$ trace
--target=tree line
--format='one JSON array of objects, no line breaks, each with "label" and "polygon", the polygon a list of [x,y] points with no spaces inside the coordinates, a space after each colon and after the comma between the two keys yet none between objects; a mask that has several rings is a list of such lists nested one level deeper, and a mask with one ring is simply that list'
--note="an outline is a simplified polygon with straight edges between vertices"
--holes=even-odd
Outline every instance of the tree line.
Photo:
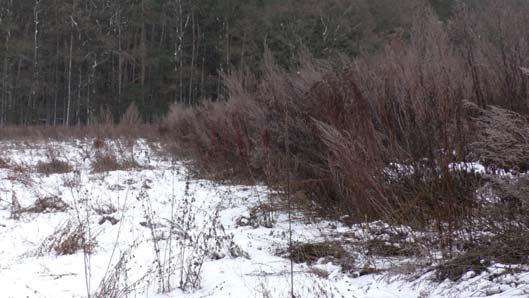
[{"label": "tree line", "polygon": [[[15,124],[75,125],[92,123],[103,112],[111,113],[116,120],[134,102],[145,121],[155,121],[163,116],[171,103],[176,102],[192,105],[204,100],[220,100],[226,91],[221,76],[235,68],[245,68],[258,73],[264,49],[269,48],[280,64],[288,68],[301,48],[306,48],[315,57],[325,57],[336,54],[354,56],[377,50],[386,39],[406,31],[417,1],[411,0],[335,0],[327,1],[303,0],[93,0],[0,0],[0,125]],[[430,0],[440,14],[448,13],[451,1]]]}]

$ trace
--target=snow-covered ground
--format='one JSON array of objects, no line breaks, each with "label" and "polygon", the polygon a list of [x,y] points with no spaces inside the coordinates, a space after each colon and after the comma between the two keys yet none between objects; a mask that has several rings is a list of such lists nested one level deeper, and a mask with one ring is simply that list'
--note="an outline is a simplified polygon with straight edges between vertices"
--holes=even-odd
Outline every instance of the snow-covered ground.
[{"label": "snow-covered ground", "polygon": [[[279,211],[268,212],[268,203],[275,195],[263,186],[230,186],[193,178],[183,162],[173,160],[163,153],[159,144],[149,144],[142,140],[130,144],[118,141],[109,141],[99,149],[94,148],[94,140],[74,140],[66,142],[14,143],[0,142],[0,297],[85,297],[89,294],[96,297],[290,297],[290,261],[282,254],[288,246],[288,228],[287,213]],[[431,281],[432,271],[424,270],[422,274],[410,274],[413,261],[405,258],[369,257],[359,247],[358,251],[348,251],[351,257],[350,268],[343,270],[339,263],[321,259],[312,264],[302,263],[294,265],[295,297],[529,297],[529,273],[499,275],[505,268],[498,263],[482,274],[467,273],[459,283],[447,281],[437,284]],[[339,223],[320,220],[308,220],[294,213],[293,240],[303,243],[331,242],[374,237],[368,232],[385,225],[379,223],[346,227]],[[99,157],[109,155],[129,161],[133,159],[142,166],[123,170],[92,172],[92,162]],[[67,173],[47,175],[37,172],[37,164],[54,158],[70,163],[74,168]],[[72,243],[85,243],[92,254],[77,250],[74,254],[57,253]],[[362,267],[392,269],[363,275]],[[70,235],[81,235],[81,241]]]}]

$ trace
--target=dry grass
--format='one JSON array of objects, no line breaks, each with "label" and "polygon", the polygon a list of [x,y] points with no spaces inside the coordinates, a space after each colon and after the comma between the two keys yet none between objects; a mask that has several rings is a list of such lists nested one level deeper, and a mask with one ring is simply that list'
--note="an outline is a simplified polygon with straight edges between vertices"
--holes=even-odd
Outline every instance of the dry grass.
[{"label": "dry grass", "polygon": [[50,160],[45,162],[41,161],[36,165],[36,169],[38,173],[44,174],[48,176],[52,174],[62,174],[72,172],[73,168],[68,162],[59,160],[60,159],[53,158]]},{"label": "dry grass", "polygon": [[143,138],[149,140],[158,140],[160,134],[158,128],[159,124],[136,124],[132,129],[124,125],[117,125],[111,124],[105,125],[93,125],[69,127],[25,126],[8,126],[0,128],[0,140],[19,141],[27,141],[70,140],[74,138],[78,139],[83,138],[107,138],[112,139],[123,138],[132,139]]},{"label": "dry grass", "polygon": [[[503,203],[489,204],[479,193],[490,184],[491,177],[464,167],[454,169],[452,165],[483,161],[493,173],[496,169],[513,169],[515,174],[528,170],[529,135],[527,122],[529,86],[526,68],[529,63],[529,33],[529,17],[521,11],[529,8],[528,1],[501,2],[485,0],[459,7],[448,22],[441,22],[429,10],[419,10],[408,28],[382,51],[350,60],[344,59],[315,60],[302,53],[296,63],[297,69],[286,70],[277,66],[267,51],[258,78],[245,70],[235,71],[225,77],[229,100],[189,108],[173,105],[164,125],[180,154],[193,159],[197,171],[214,172],[222,179],[262,181],[275,188],[284,189],[287,169],[292,177],[292,191],[320,207],[330,216],[348,215],[353,223],[380,219],[391,224],[402,224],[429,234],[424,244],[440,250],[445,258],[453,257],[458,247],[483,241],[474,233],[477,228],[490,229],[499,236],[512,227],[513,218],[525,224],[518,227],[524,234],[528,227],[523,219],[529,209],[522,197],[506,184],[496,184],[487,194],[500,197]],[[383,246],[382,254],[414,254],[413,249],[402,252]],[[290,155],[287,159],[284,148],[287,129]],[[509,255],[525,252],[520,246]],[[508,239],[496,238],[501,243],[509,243]]]},{"label": "dry grass", "polygon": [[[456,10],[450,20],[441,23],[429,10],[418,10],[410,25],[381,50],[349,60],[342,57],[319,61],[302,52],[290,70],[279,68],[267,51],[258,76],[243,69],[224,76],[229,99],[193,107],[173,105],[165,122],[159,126],[144,126],[139,123],[137,110],[132,105],[116,127],[110,114],[102,113],[97,125],[85,128],[57,129],[5,128],[2,136],[16,138],[23,136],[59,138],[69,135],[94,135],[96,154],[92,164],[94,172],[131,169],[140,166],[133,160],[119,160],[115,155],[104,153],[106,136],[163,134],[180,155],[193,160],[194,169],[203,173],[215,173],[208,178],[229,179],[251,183],[262,181],[275,188],[284,190],[287,170],[292,178],[292,191],[307,202],[306,209],[318,205],[329,217],[347,215],[353,223],[380,219],[391,224],[402,224],[428,235],[422,244],[441,251],[443,256],[457,265],[446,264],[454,273],[439,273],[450,278],[469,268],[482,271],[481,259],[524,263],[529,244],[521,235],[529,235],[529,203],[526,173],[529,169],[529,134],[528,113],[529,83],[526,68],[529,64],[529,16],[525,13],[529,8],[529,2],[482,0]],[[415,247],[403,249],[378,241],[366,243],[372,254],[391,256],[415,254]],[[337,252],[323,247],[308,245],[291,257],[308,261]],[[479,161],[485,163],[489,174],[480,174],[468,169],[453,169],[453,165]],[[513,177],[494,176],[498,169],[511,170]],[[478,229],[490,231],[492,239],[475,233]],[[287,131],[290,157],[284,152]],[[139,133],[130,133],[129,126],[138,126]],[[257,221],[251,217],[244,224],[254,225]],[[27,169],[13,169],[13,173],[23,173]],[[462,250],[468,253],[460,258],[456,255]]]},{"label": "dry grass", "polygon": [[471,144],[473,153],[481,161],[491,168],[509,170],[514,169],[518,171],[525,172],[529,170],[529,123],[526,117],[511,110],[491,106],[486,109],[480,109],[476,107],[473,109],[479,113],[472,119],[477,132],[475,141]]},{"label": "dry grass", "polygon": [[92,209],[96,214],[101,215],[110,215],[117,212],[118,211],[116,207],[112,204],[107,202],[108,203],[99,203],[92,206]]},{"label": "dry grass", "polygon": [[122,167],[118,160],[116,156],[112,154],[98,154],[100,153],[96,154],[91,164],[92,168],[92,172],[97,173],[111,171],[116,171],[122,169]]},{"label": "dry grass", "polygon": [[34,181],[30,175],[31,171],[31,167],[21,162],[22,163],[16,163],[12,162],[14,163],[10,163],[10,166],[8,175],[7,179],[11,180],[16,181],[26,186],[32,185]]},{"label": "dry grass", "polygon": [[470,254],[468,253],[452,259],[438,267],[436,272],[435,279],[440,282],[444,281],[445,279],[449,279],[453,281],[457,281],[466,273],[472,271],[479,275],[483,272],[487,270],[487,267],[491,265],[490,260],[482,257],[478,254]]},{"label": "dry grass", "polygon": [[124,170],[139,169],[144,168],[134,160],[129,158],[123,160],[119,160],[115,154],[107,152],[103,153],[98,152],[94,157],[91,163],[92,171],[94,173],[99,173],[113,171]]},{"label": "dry grass", "polygon": [[292,247],[292,252],[289,257],[291,257],[294,262],[299,263],[306,263],[310,264],[314,263],[323,258],[331,259],[337,261],[343,259],[349,258],[350,256],[341,245],[337,242],[333,242],[325,241],[327,242],[309,243],[294,243]]},{"label": "dry grass", "polygon": [[6,169],[10,168],[10,163],[8,159],[2,158],[0,156],[0,169]]},{"label": "dry grass", "polygon": [[87,254],[91,254],[94,250],[97,244],[94,235],[89,239],[86,227],[83,225],[69,221],[55,229],[57,230],[47,237],[37,250],[37,254],[40,254],[53,252],[57,255],[69,255],[74,254],[79,251],[82,251]]},{"label": "dry grass", "polygon": [[96,298],[122,298],[129,297],[131,293],[139,288],[144,280],[148,278],[148,274],[133,282],[128,280],[129,262],[134,256],[131,252],[132,248],[137,244],[133,243],[128,251],[123,252],[115,265],[106,272],[104,278],[101,280],[97,289],[93,295]]},{"label": "dry grass", "polygon": [[[438,266],[436,272],[436,280],[441,282],[446,279],[457,281],[467,272],[472,271],[478,275],[484,271],[488,271],[488,267],[494,264],[502,264],[513,265],[512,269],[516,270],[517,266],[529,264],[529,241],[527,240],[529,236],[527,229],[515,229],[517,230],[502,229],[503,234],[499,234],[491,237],[482,237],[475,243],[469,243],[470,247],[461,254],[447,260]],[[507,270],[499,274],[509,274],[512,270]]]},{"label": "dry grass", "polygon": [[21,212],[38,213],[46,213],[59,212],[63,212],[70,208],[68,204],[64,202],[61,198],[55,196],[51,197],[38,198],[32,206],[25,208],[21,209]]},{"label": "dry grass", "polygon": [[365,245],[367,250],[367,255],[374,255],[386,257],[413,256],[418,255],[418,252],[414,245],[409,244],[405,245],[405,243],[401,241],[393,242],[382,240],[375,239],[366,241]]}]

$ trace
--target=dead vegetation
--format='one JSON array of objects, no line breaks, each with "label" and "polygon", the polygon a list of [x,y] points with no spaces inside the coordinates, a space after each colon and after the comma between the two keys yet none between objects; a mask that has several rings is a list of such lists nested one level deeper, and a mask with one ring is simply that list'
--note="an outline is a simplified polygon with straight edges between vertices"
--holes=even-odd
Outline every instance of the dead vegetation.
[{"label": "dead vegetation", "polygon": [[30,175],[31,171],[31,167],[26,164],[22,162],[12,162],[9,166],[7,179],[10,180],[15,181],[22,184],[26,186],[29,186],[33,184],[33,180],[31,176]]},{"label": "dead vegetation", "polygon": [[96,214],[101,215],[110,215],[117,212],[118,211],[116,207],[112,203],[108,202],[105,202],[101,203],[93,204],[92,209]]},{"label": "dead vegetation", "polygon": [[64,161],[54,158],[50,159],[52,160],[46,161],[41,161],[36,165],[36,169],[38,173],[44,174],[48,176],[52,174],[62,174],[72,172],[73,168],[68,162]]},{"label": "dead vegetation", "polygon": [[99,173],[112,171],[125,170],[139,169],[144,168],[140,164],[131,158],[120,160],[115,154],[107,152],[103,153],[98,152],[92,160],[91,164],[93,173]]},{"label": "dead vegetation", "polygon": [[387,241],[383,240],[373,239],[365,242],[365,247],[367,251],[367,255],[373,255],[387,257],[398,257],[407,256],[409,257],[418,255],[417,248],[413,244],[407,243],[403,241]]},{"label": "dead vegetation", "polygon": [[86,158],[91,160],[92,173],[98,173],[122,170],[128,170],[148,168],[148,166],[141,165],[135,160],[134,151],[137,139],[109,139],[98,137],[93,140],[92,148],[91,148],[85,152]]},{"label": "dead vegetation", "polygon": [[86,254],[91,254],[94,250],[97,244],[94,234],[89,236],[89,234],[85,225],[71,221],[67,221],[67,222],[59,226],[51,235],[46,238],[37,250],[37,254],[49,253],[53,252],[57,255],[69,255],[77,253],[75,252],[82,251]]},{"label": "dead vegetation", "polygon": [[134,258],[134,256],[131,251],[137,245],[133,243],[127,251],[123,252],[118,260],[105,274],[94,294],[93,297],[98,298],[122,298],[129,297],[130,293],[134,292],[148,276],[146,276],[134,281],[130,281],[128,275],[130,260]]},{"label": "dead vegetation", "polygon": [[43,126],[33,125],[5,126],[0,129],[0,140],[19,141],[23,141],[46,142],[50,140],[56,140],[61,141],[74,139],[91,138],[101,138],[116,139],[120,138],[131,139],[136,139],[141,138],[149,140],[158,140],[160,134],[158,131],[159,124],[155,124],[135,123],[132,128],[126,125],[115,125],[113,119],[111,122],[103,124],[92,122],[88,125],[68,127],[58,126]]},{"label": "dead vegetation", "polygon": [[38,198],[32,206],[26,208],[22,208],[20,212],[35,213],[44,213],[65,212],[71,207],[60,198],[56,196],[47,196],[49,197]]},{"label": "dead vegetation", "polygon": [[274,220],[273,215],[274,211],[273,207],[269,204],[262,203],[251,208],[248,215],[242,215],[237,218],[235,222],[236,226],[250,226],[254,228],[258,228],[260,226],[270,228],[273,226]]},{"label": "dead vegetation", "polygon": [[112,154],[103,154],[97,153],[91,163],[92,168],[92,172],[97,173],[101,172],[116,171],[122,169],[122,167],[118,160],[116,156]]},{"label": "dead vegetation", "polygon": [[127,264],[129,260],[129,255],[124,253],[119,259],[112,269],[111,272],[107,272],[105,276],[101,281],[93,297],[100,298],[116,298],[127,297],[131,289],[126,285]]},{"label": "dead vegetation", "polygon": [[0,157],[0,169],[6,169],[10,168],[10,163],[7,159]]},{"label": "dead vegetation", "polygon": [[476,274],[480,274],[485,271],[491,264],[490,260],[484,258],[479,254],[466,253],[466,254],[459,256],[448,261],[439,266],[436,271],[435,279],[440,282],[448,279],[454,281],[458,281],[462,276],[468,272],[473,272]]},{"label": "dead vegetation", "polygon": [[[339,263],[341,260],[349,258],[350,256],[342,246],[339,242],[323,241],[324,242],[310,243],[294,243],[292,246],[292,253],[288,255],[294,262],[299,263],[303,263],[312,264],[316,262],[321,259],[325,259]],[[277,253],[281,255],[285,253],[280,251]]]},{"label": "dead vegetation", "polygon": [[[341,57],[324,61],[313,59],[305,53],[300,53],[295,70],[279,68],[267,51],[258,77],[243,69],[225,76],[229,100],[188,108],[177,105],[172,107],[165,123],[180,154],[191,157],[197,170],[217,173],[221,179],[262,181],[280,190],[285,189],[286,173],[291,172],[293,193],[302,193],[309,206],[317,205],[325,216],[347,216],[352,223],[381,220],[392,225],[405,225],[421,235],[416,243],[400,246],[374,240],[367,245],[372,254],[390,256],[424,254],[425,247],[440,251],[444,260],[451,260],[473,247],[484,252],[487,239],[477,231],[485,230],[496,236],[493,250],[508,254],[514,259],[527,253],[523,247],[526,243],[509,231],[517,230],[522,235],[527,235],[528,200],[525,195],[525,172],[529,170],[529,134],[527,94],[529,87],[525,68],[529,63],[529,56],[523,54],[529,44],[526,35],[508,28],[529,28],[529,19],[520,8],[529,9],[529,2],[504,3],[488,0],[470,4],[471,10],[462,6],[456,9],[448,22],[441,22],[428,9],[416,15],[406,36],[401,36],[399,49],[389,45],[382,51],[348,60]],[[485,164],[485,171],[475,171],[473,163]],[[501,177],[501,171],[509,171],[511,176]],[[290,156],[285,155],[285,141],[288,145]],[[515,245],[510,239],[521,241],[524,245]]]},{"label": "dead vegetation", "polygon": [[529,123],[526,117],[513,111],[493,106],[486,109],[477,109],[481,113],[473,118],[477,134],[475,140],[472,144],[472,152],[481,161],[488,166],[495,169],[512,170],[519,172],[525,172],[529,170]]},{"label": "dead vegetation", "polygon": [[[197,171],[215,174],[215,178],[251,182],[262,181],[279,190],[284,190],[287,173],[293,178],[292,191],[308,202],[307,209],[317,205],[324,216],[347,217],[351,223],[381,220],[392,225],[404,225],[424,236],[413,243],[397,238],[367,240],[364,245],[369,255],[392,257],[421,255],[425,246],[441,253],[443,259],[436,278],[456,280],[467,271],[483,272],[492,262],[526,264],[529,253],[529,181],[526,173],[529,169],[528,81],[526,68],[529,63],[527,31],[529,19],[524,13],[529,7],[529,2],[500,3],[492,0],[483,0],[479,9],[459,9],[447,23],[442,22],[429,11],[417,14],[405,35],[398,37],[400,47],[390,44],[381,51],[349,61],[341,57],[323,62],[300,52],[295,71],[279,68],[270,53],[265,53],[264,63],[258,77],[243,69],[224,75],[229,99],[192,107],[174,105],[160,131],[174,142],[179,154],[192,158]],[[110,115],[103,115],[95,131],[94,149],[98,151],[92,161],[93,173],[141,168],[133,158],[123,159],[105,151],[104,131],[114,123]],[[291,257],[297,262],[312,263],[329,256],[339,259],[347,256],[341,245],[334,243],[295,244]],[[264,215],[271,211],[262,206],[236,222],[240,226],[269,225],[272,221]],[[123,131],[138,121],[137,109],[130,107],[118,128]],[[467,165],[480,162],[487,168],[479,173]],[[52,173],[62,166],[43,165],[42,173]],[[17,174],[27,171],[7,163]],[[286,142],[290,156],[284,152]],[[502,176],[502,170],[511,174]]]}]

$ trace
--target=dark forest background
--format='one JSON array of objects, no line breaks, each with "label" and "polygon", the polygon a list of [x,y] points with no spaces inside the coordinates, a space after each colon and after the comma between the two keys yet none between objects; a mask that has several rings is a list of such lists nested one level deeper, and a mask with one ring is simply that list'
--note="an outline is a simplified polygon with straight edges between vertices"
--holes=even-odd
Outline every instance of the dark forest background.
[{"label": "dark forest background", "polygon": [[179,102],[192,105],[204,100],[217,100],[225,98],[225,88],[221,75],[234,69],[246,68],[255,73],[262,61],[264,49],[268,47],[281,67],[290,68],[299,49],[307,49],[316,59],[342,55],[349,57],[375,53],[389,43],[406,38],[417,6],[430,5],[443,21],[450,15],[457,1],[432,0],[428,1],[398,0],[331,0],[327,1],[305,0],[92,0],[0,0],[0,125],[17,124],[73,125],[93,122],[102,114],[110,114],[117,120],[133,102],[146,122],[158,121],[166,112],[171,103]]}]

